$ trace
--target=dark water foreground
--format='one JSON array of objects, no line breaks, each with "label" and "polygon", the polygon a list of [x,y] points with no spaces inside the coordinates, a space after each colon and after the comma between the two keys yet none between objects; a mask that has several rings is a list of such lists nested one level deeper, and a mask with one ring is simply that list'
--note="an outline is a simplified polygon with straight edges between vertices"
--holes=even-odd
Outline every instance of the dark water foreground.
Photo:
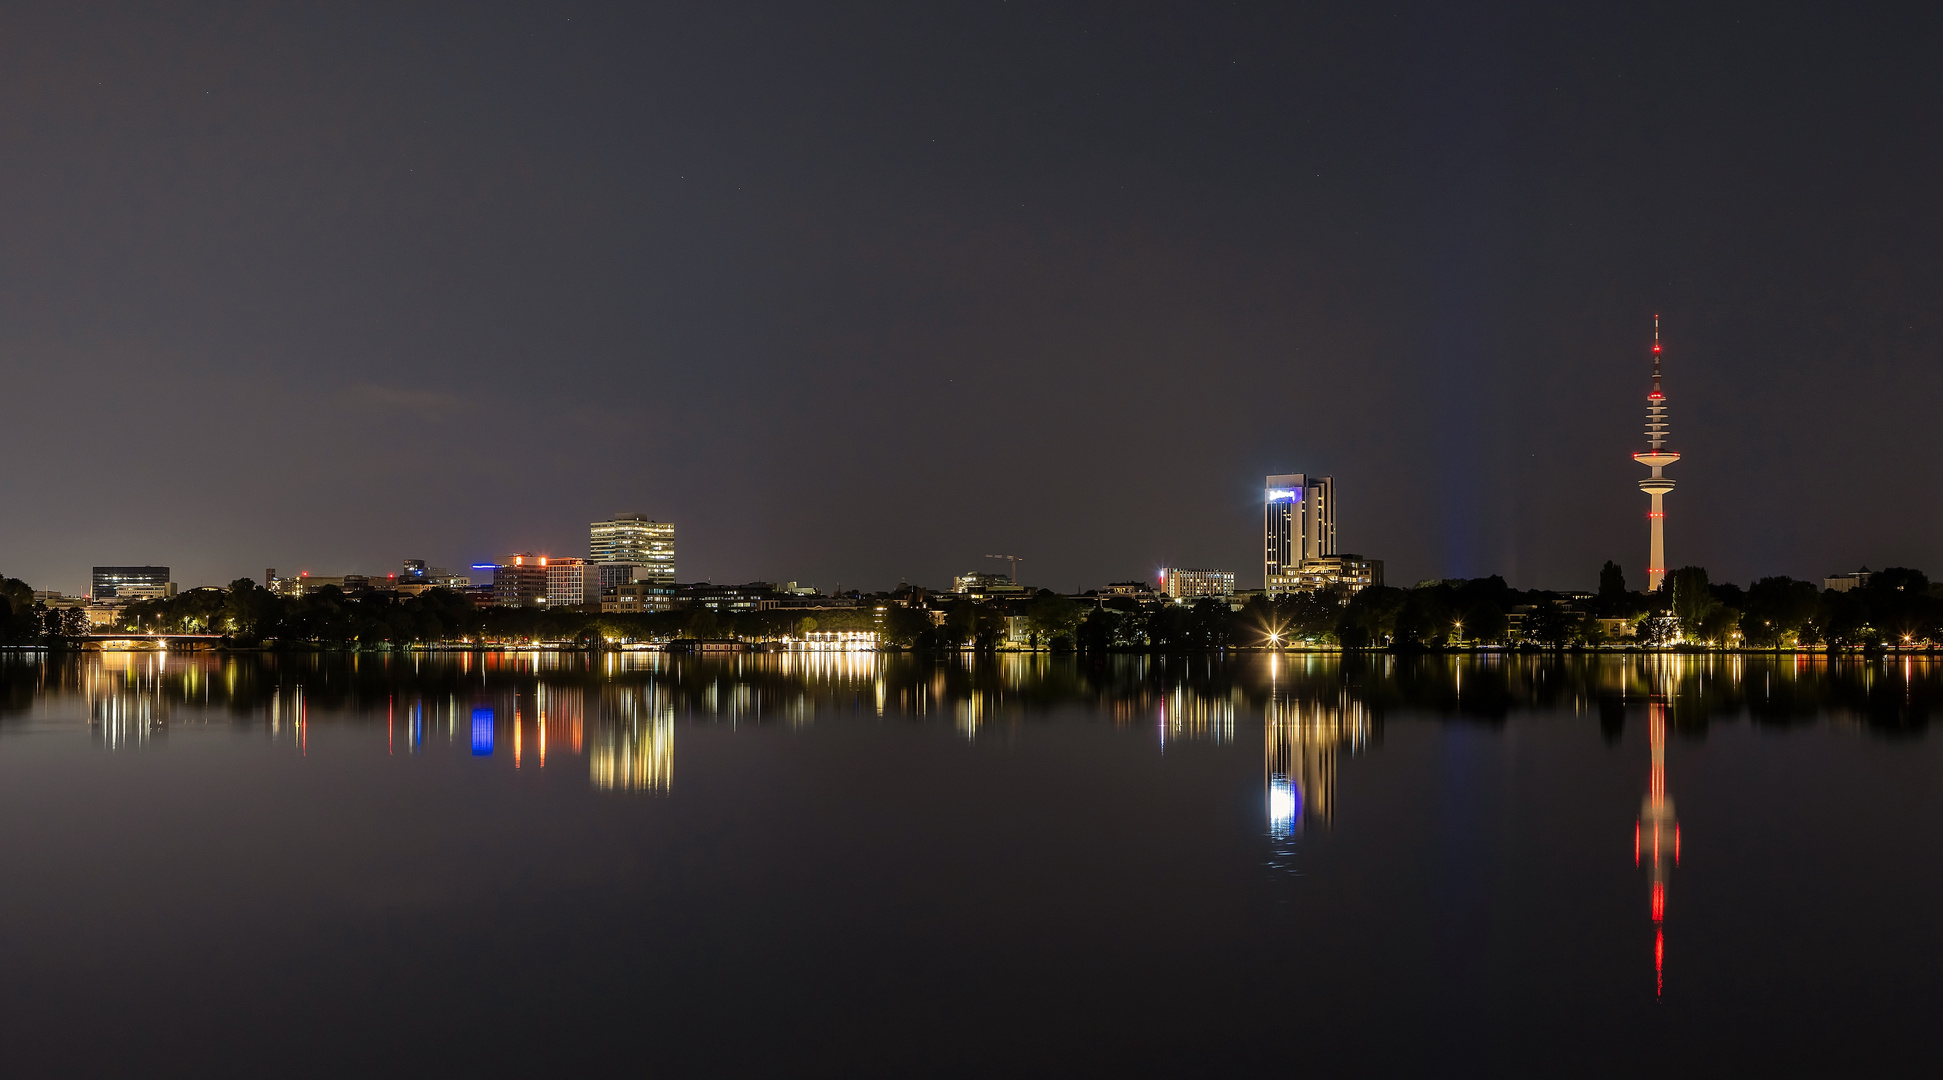
[{"label": "dark water foreground", "polygon": [[1943,976],[1943,761],[1929,718],[1943,700],[1943,664],[1742,658],[1309,658],[924,661],[870,656],[285,658],[113,654],[59,662],[0,656],[0,1054],[10,1075],[887,1075],[1039,1073],[1623,1075],[1935,1069]]}]

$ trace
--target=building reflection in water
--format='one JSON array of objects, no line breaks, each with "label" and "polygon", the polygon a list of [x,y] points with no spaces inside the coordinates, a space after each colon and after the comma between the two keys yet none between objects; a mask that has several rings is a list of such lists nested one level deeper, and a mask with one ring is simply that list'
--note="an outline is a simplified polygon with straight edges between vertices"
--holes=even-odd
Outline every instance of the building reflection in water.
[{"label": "building reflection in water", "polygon": [[985,712],[985,702],[983,694],[971,693],[957,704],[956,715],[956,729],[959,735],[968,741],[974,740],[978,730],[983,723]]},{"label": "building reflection in water", "polygon": [[660,692],[660,688],[651,684],[641,688],[615,688],[605,698],[602,718],[594,730],[589,753],[590,782],[596,789],[652,792],[665,792],[671,789],[674,743],[674,700]]},{"label": "building reflection in water", "polygon": [[1267,703],[1264,720],[1264,768],[1269,834],[1278,840],[1296,835],[1311,826],[1326,827],[1333,819],[1338,755],[1346,751],[1353,755],[1368,749],[1372,724],[1367,708],[1345,690],[1333,701],[1274,696]]},{"label": "building reflection in water", "polygon": [[1651,760],[1649,784],[1635,831],[1635,860],[1648,866],[1651,886],[1650,909],[1655,932],[1653,951],[1657,997],[1663,994],[1665,941],[1666,886],[1680,855],[1680,829],[1666,785],[1665,766],[1666,727],[1668,706],[1664,695],[1656,693],[1650,697],[1648,707],[1648,726]]},{"label": "building reflection in water", "polygon": [[1158,701],[1157,718],[1161,746],[1164,753],[1170,738],[1175,741],[1206,741],[1219,745],[1233,743],[1236,707],[1234,696],[1218,696],[1202,694],[1185,686],[1176,686],[1172,691],[1162,695]]},{"label": "building reflection in water", "polygon": [[[104,746],[111,750],[141,746],[166,735],[172,694],[165,693],[165,682],[170,674],[168,653],[160,651],[104,653],[100,663],[83,670],[80,689],[87,702],[90,728]],[[181,692],[185,697],[196,672],[182,673]]]},{"label": "building reflection in water", "polygon": [[478,706],[471,709],[471,751],[474,756],[492,756],[495,748],[495,712],[491,706]]}]

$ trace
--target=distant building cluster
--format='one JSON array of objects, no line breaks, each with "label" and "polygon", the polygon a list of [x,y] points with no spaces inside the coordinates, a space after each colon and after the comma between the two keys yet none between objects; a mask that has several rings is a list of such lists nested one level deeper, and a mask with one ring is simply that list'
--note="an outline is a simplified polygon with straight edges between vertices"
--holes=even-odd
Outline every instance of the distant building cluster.
[{"label": "distant building cluster", "polygon": [[[280,597],[298,598],[334,588],[348,595],[387,593],[411,596],[441,588],[466,596],[475,606],[555,608],[625,612],[663,611],[675,607],[675,525],[636,513],[621,513],[589,525],[589,558],[517,552],[498,563],[474,563],[465,571],[455,571],[416,559],[405,559],[399,572],[380,575],[299,573],[286,575],[271,567],[264,571],[263,588]],[[177,595],[177,587],[167,566],[99,566],[92,569],[90,594],[80,597],[43,594],[48,607],[83,606],[94,625],[112,625],[129,602]]]},{"label": "distant building cluster", "polygon": [[[391,594],[412,596],[443,588],[464,596],[476,607],[569,610],[615,614],[643,614],[693,608],[728,613],[855,608],[860,594],[829,596],[795,582],[677,583],[675,524],[626,511],[589,523],[587,557],[521,551],[456,570],[406,558],[398,571],[381,575],[264,571],[263,587],[277,596],[295,599],[334,589],[348,595]],[[1264,504],[1265,589],[1240,591],[1235,570],[1164,566],[1153,581],[1121,582],[1068,597],[1095,605],[1113,600],[1143,605],[1223,600],[1237,610],[1250,598],[1339,588],[1344,596],[1382,582],[1382,562],[1337,552],[1334,478],[1297,473],[1268,476]],[[46,594],[49,606],[87,606],[92,624],[112,625],[129,602],[177,595],[169,567],[160,566],[103,566],[93,568],[91,594],[77,598]],[[954,578],[948,595],[907,586],[912,602],[939,606],[950,596],[975,602],[1029,600],[1043,591],[1017,581],[1018,557],[988,556],[1012,560],[1012,574],[969,571]]]},{"label": "distant building cluster", "polygon": [[470,569],[491,575],[490,583],[469,586],[465,591],[479,607],[537,607],[625,613],[663,611],[672,608],[675,594],[675,525],[636,513],[618,513],[589,525],[588,558],[517,552],[503,562],[475,564]]}]

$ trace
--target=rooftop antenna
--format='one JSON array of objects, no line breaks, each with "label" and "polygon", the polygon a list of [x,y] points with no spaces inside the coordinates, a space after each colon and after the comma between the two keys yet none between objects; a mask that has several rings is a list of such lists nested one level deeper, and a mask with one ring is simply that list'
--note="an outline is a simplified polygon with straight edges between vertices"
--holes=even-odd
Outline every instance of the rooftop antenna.
[{"label": "rooftop antenna", "polygon": [[1017,572],[1017,564],[1024,560],[1020,557],[1013,555],[986,555],[987,558],[1011,560],[1011,581],[1014,586],[1018,585]]}]

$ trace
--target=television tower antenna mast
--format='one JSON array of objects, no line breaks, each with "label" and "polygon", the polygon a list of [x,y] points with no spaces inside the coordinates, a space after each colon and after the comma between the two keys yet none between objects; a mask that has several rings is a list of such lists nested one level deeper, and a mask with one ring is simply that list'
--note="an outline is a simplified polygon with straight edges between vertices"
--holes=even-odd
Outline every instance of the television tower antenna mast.
[{"label": "television tower antenna mast", "polygon": [[1640,489],[1650,495],[1650,557],[1647,578],[1647,591],[1652,592],[1661,588],[1667,572],[1664,542],[1664,521],[1663,496],[1675,487],[1674,481],[1663,476],[1663,468],[1679,460],[1680,454],[1665,450],[1668,427],[1666,399],[1662,387],[1662,349],[1659,337],[1659,317],[1656,313],[1654,317],[1654,339],[1652,347],[1653,369],[1645,429],[1649,450],[1632,455],[1636,461],[1651,468],[1651,476],[1638,482]]},{"label": "television tower antenna mast", "polygon": [[1010,560],[1011,566],[1011,578],[1012,584],[1016,586],[1018,582],[1017,573],[1017,566],[1019,562],[1024,561],[1022,558],[1014,555],[986,555],[987,558]]}]

